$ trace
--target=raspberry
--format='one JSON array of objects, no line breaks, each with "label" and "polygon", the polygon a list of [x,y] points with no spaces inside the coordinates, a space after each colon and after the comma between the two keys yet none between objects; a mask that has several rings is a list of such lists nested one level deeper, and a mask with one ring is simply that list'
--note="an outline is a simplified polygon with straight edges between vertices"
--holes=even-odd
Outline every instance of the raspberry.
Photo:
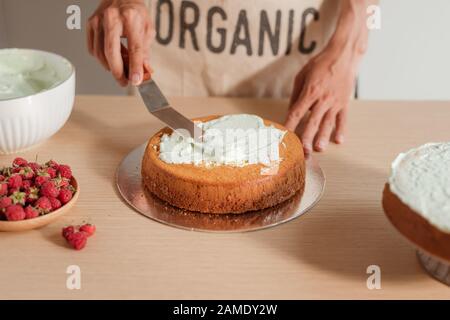
[{"label": "raspberry", "polygon": [[59,188],[65,188],[69,186],[70,184],[70,183],[69,179],[63,178],[60,176],[58,176],[58,177],[52,180],[56,185]]},{"label": "raspberry", "polygon": [[30,180],[24,180],[22,183],[22,188],[25,190],[29,190],[32,186],[32,181]]},{"label": "raspberry", "polygon": [[12,167],[11,169],[11,173],[19,173],[22,169],[22,167]]},{"label": "raspberry", "polygon": [[28,166],[37,174],[41,167],[39,164],[33,162],[29,162],[31,163],[28,163]]},{"label": "raspberry", "polygon": [[62,235],[67,241],[67,239],[69,235],[74,233],[75,232],[75,228],[72,226],[67,226],[62,229]]},{"label": "raspberry", "polygon": [[59,173],[63,178],[70,179],[72,178],[72,172],[70,167],[66,165],[60,165],[58,169]]},{"label": "raspberry", "polygon": [[56,169],[50,167],[50,169],[49,167],[46,171],[50,178],[52,179],[56,177],[57,173]]},{"label": "raspberry", "polygon": [[95,233],[96,229],[95,225],[89,224],[84,224],[78,229],[81,231],[86,233],[87,235],[87,237],[89,237],[93,235]]},{"label": "raspberry", "polygon": [[80,250],[84,248],[87,242],[87,237],[86,233],[82,232],[76,232],[69,234],[66,239],[67,239],[68,243],[76,250]]},{"label": "raspberry", "polygon": [[26,201],[26,193],[18,191],[14,191],[10,197],[14,205],[18,205],[17,204],[24,206]]},{"label": "raspberry", "polygon": [[31,187],[25,191],[26,195],[26,201],[27,203],[31,203],[38,199],[39,197],[39,189],[35,187]]},{"label": "raspberry", "polygon": [[71,200],[73,195],[72,192],[68,189],[61,189],[59,193],[58,198],[61,202],[62,204],[66,204],[67,203]]},{"label": "raspberry", "polygon": [[49,200],[51,204],[52,208],[52,210],[56,210],[60,208],[61,208],[62,204],[61,204],[60,200],[57,199],[53,197],[50,197]]},{"label": "raspberry", "polygon": [[15,221],[24,220],[26,215],[24,209],[19,205],[11,205],[13,206],[9,206],[6,210],[5,215],[8,221]]},{"label": "raspberry", "polygon": [[51,212],[52,208],[50,201],[47,197],[41,197],[36,201],[35,206],[38,210],[40,212],[45,214]]},{"label": "raspberry", "polygon": [[50,178],[47,176],[40,176],[36,177],[35,181],[35,185],[39,187],[41,187],[45,182],[49,181]]},{"label": "raspberry", "polygon": [[5,209],[10,206],[12,205],[12,199],[8,197],[2,197],[4,198],[0,198],[0,212],[4,209]]},{"label": "raspberry", "polygon": [[58,197],[59,193],[60,193],[58,189],[52,181],[48,181],[43,184],[40,193],[41,191],[41,195],[42,195],[49,198],[51,197],[54,198]]},{"label": "raspberry", "polygon": [[52,160],[49,161],[45,164],[46,166],[51,168],[58,169],[59,165],[56,161]]},{"label": "raspberry", "polygon": [[31,219],[35,218],[39,216],[39,212],[34,208],[30,206],[28,206],[24,209],[25,215],[25,219]]},{"label": "raspberry", "polygon": [[35,174],[33,170],[29,167],[22,167],[20,171],[18,172],[22,177],[24,179],[30,179],[34,178]]},{"label": "raspberry", "polygon": [[4,196],[8,194],[8,184],[4,183],[0,183],[0,196]]},{"label": "raspberry", "polygon": [[22,177],[19,175],[12,175],[8,180],[8,184],[9,188],[20,188],[22,185]]},{"label": "raspberry", "polygon": [[20,188],[9,188],[8,193],[8,195],[11,195],[16,192],[20,192]]},{"label": "raspberry", "polygon": [[27,165],[28,163],[25,159],[18,157],[13,160],[13,164],[12,162],[13,167],[23,167]]}]

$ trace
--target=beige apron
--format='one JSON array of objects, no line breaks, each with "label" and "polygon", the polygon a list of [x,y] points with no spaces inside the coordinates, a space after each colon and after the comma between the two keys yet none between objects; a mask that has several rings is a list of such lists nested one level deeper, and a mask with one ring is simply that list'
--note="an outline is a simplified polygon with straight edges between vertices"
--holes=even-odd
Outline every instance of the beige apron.
[{"label": "beige apron", "polygon": [[172,96],[228,96],[285,98],[290,95],[293,79],[302,66],[313,56],[323,49],[335,27],[339,1],[333,0],[185,0],[149,0],[149,6],[156,33],[151,49],[151,64],[155,72],[154,77],[166,94]]}]

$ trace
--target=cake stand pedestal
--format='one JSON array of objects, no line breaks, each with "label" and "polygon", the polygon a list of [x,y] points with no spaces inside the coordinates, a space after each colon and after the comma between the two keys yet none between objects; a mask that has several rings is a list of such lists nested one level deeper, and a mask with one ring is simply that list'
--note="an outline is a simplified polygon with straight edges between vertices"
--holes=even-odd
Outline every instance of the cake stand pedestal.
[{"label": "cake stand pedestal", "polygon": [[145,143],[134,150],[125,157],[119,166],[116,175],[116,184],[121,195],[128,204],[138,212],[151,219],[170,226],[189,230],[211,232],[237,232],[254,231],[276,226],[299,217],[315,206],[322,196],[325,185],[325,176],[317,161],[311,157],[306,160],[306,180],[304,194],[297,194],[290,199],[274,207],[242,214],[207,214],[179,209],[159,199],[146,191],[142,184],[141,169],[141,163],[146,147]]},{"label": "cake stand pedestal", "polygon": [[449,286],[450,286],[450,263],[436,258],[420,249],[417,249],[416,253],[419,261],[427,273],[437,280]]}]

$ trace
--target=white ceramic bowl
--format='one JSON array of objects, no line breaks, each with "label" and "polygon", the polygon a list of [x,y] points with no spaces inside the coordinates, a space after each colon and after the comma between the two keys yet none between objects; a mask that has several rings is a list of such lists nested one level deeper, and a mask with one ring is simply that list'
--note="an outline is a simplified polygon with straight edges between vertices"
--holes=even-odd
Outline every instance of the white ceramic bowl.
[{"label": "white ceramic bowl", "polygon": [[30,54],[37,55],[54,68],[60,80],[52,87],[43,91],[24,97],[0,100],[0,154],[7,154],[16,153],[27,149],[44,141],[60,130],[69,117],[71,113],[73,106],[75,94],[75,70],[72,64],[66,59],[61,56],[51,53],[43,51],[28,49],[1,49],[0,54]]}]

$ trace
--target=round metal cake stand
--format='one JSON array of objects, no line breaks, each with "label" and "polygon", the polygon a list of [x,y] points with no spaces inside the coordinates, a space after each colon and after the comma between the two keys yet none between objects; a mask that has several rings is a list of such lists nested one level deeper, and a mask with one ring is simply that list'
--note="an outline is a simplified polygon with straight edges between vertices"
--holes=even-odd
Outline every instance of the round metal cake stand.
[{"label": "round metal cake stand", "polygon": [[417,249],[417,256],[420,263],[427,273],[437,280],[449,286],[450,286],[450,262],[445,261],[437,258],[431,255],[420,249]]},{"label": "round metal cake stand", "polygon": [[151,219],[170,226],[189,230],[209,232],[239,232],[254,231],[276,226],[299,217],[305,213],[318,203],[323,193],[325,185],[325,176],[317,162],[311,157],[306,160],[306,182],[303,194],[297,194],[290,199],[276,206],[262,210],[239,214],[208,214],[183,210],[172,206],[146,191],[142,184],[141,171],[141,163],[146,145],[142,145],[134,150],[125,157],[119,166],[116,176],[116,181],[119,192],[127,203],[138,212]]}]

